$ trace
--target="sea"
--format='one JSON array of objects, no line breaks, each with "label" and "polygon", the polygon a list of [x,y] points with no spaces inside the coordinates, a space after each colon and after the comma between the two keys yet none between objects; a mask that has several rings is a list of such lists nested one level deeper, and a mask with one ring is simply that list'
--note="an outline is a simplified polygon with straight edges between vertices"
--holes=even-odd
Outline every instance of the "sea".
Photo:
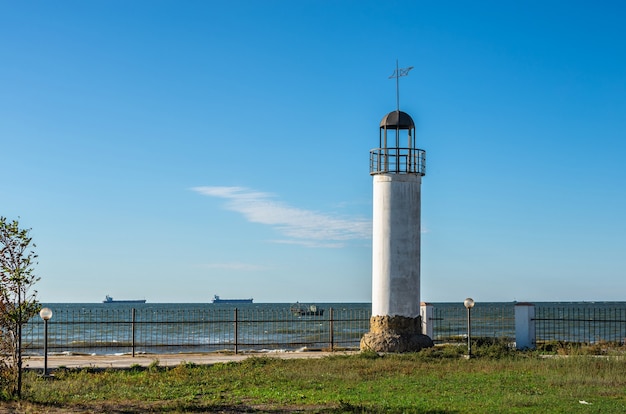
[{"label": "sea", "polygon": [[[239,303],[235,304],[191,303],[149,303],[42,303],[54,312],[47,328],[47,346],[50,354],[109,354],[237,351],[273,352],[305,349],[358,348],[360,339],[368,330],[372,303],[314,303],[317,307],[326,310],[322,316],[298,316],[290,312],[291,303]],[[535,302],[538,340],[589,342],[602,341],[624,341],[626,337],[626,302]],[[515,302],[477,302],[471,313],[472,334],[476,336],[515,338]],[[463,341],[467,336],[467,320],[469,315],[461,302],[433,303],[433,341],[440,342]],[[36,315],[24,329],[25,342],[30,353],[41,354],[45,340],[44,322]]]}]

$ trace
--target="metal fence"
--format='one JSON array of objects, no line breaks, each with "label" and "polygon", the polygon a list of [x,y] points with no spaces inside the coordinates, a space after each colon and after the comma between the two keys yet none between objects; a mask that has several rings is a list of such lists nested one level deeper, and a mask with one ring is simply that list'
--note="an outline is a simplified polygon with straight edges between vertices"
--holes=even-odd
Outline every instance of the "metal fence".
[{"label": "metal fence", "polygon": [[[283,310],[242,310],[234,309],[202,310],[161,310],[129,309],[65,310],[55,312],[54,318],[48,322],[48,351],[52,353],[130,353],[155,353],[206,352],[226,350],[236,352],[254,350],[294,350],[302,348],[336,349],[358,347],[361,337],[369,328],[370,311],[347,309],[338,310],[330,308],[324,316],[299,316]],[[24,341],[28,353],[40,353],[44,346],[43,323],[39,317],[33,317],[24,330]]]},{"label": "metal fence", "polygon": [[[589,344],[601,342],[614,342],[622,344],[626,343],[626,303],[613,303],[593,304],[571,303],[559,305],[542,303],[535,306],[535,336],[537,344],[552,341],[560,341],[572,343]],[[515,308],[514,304],[486,305],[479,304],[471,310],[471,323],[472,337],[499,338],[514,341],[516,336],[515,327]],[[467,338],[467,310],[460,305],[450,306],[434,307],[432,320],[433,328],[433,339],[436,343],[461,342]]]},{"label": "metal fence", "polygon": [[536,339],[538,343],[552,341],[561,341],[573,343],[585,343],[589,344],[601,342],[615,342],[624,344],[626,340],[626,306],[582,306],[536,307],[535,312]]},{"label": "metal fence", "polygon": [[[231,309],[171,310],[123,309],[68,310],[56,311],[53,319],[48,322],[48,350],[52,353],[126,354],[230,351],[237,352],[272,350],[323,349],[357,349],[362,336],[369,331],[370,310],[362,309],[330,309],[322,316],[297,316],[285,310]],[[606,306],[537,306],[534,320],[537,343],[552,341],[587,343],[606,341],[624,343],[626,339],[626,304]],[[515,306],[511,304],[478,305],[471,310],[472,337],[502,338],[515,341]],[[461,305],[442,304],[434,307],[432,316],[426,323],[432,324],[433,330],[432,338],[435,343],[462,342],[467,339],[467,310]],[[34,317],[23,329],[25,353],[41,354],[44,346],[43,323],[39,317]]]},{"label": "metal fence", "polygon": [[[489,305],[482,306],[478,305],[471,310],[471,325],[472,337],[506,338],[512,340],[515,336],[515,321],[514,308],[511,304],[507,306]],[[467,330],[468,312],[461,303],[459,306],[434,307],[432,320],[430,321],[433,325],[433,342],[440,343],[461,342],[467,339]]]}]

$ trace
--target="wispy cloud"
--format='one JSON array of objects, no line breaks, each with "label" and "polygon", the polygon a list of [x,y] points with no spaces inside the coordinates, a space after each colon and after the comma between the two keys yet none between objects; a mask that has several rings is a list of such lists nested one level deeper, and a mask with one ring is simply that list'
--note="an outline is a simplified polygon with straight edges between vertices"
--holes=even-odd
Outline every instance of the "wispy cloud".
[{"label": "wispy cloud", "polygon": [[233,270],[240,271],[240,270],[247,271],[251,271],[266,270],[269,268],[266,266],[258,265],[246,263],[236,262],[225,262],[223,263],[218,263],[202,264],[198,267],[205,269],[212,269]]},{"label": "wispy cloud", "polygon": [[191,188],[197,193],[208,196],[227,199],[226,208],[241,214],[250,222],[268,225],[273,227],[286,238],[273,242],[291,244],[298,244],[310,247],[328,247],[335,248],[343,246],[346,241],[371,238],[371,224],[369,220],[358,218],[344,218],[318,212],[292,207],[276,199],[276,196],[270,193],[261,192],[241,187],[206,186]]}]

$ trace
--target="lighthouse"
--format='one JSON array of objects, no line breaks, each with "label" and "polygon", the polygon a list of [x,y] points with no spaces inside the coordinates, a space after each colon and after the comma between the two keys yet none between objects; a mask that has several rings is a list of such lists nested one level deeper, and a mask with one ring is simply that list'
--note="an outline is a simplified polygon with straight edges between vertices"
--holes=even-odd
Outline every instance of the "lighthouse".
[{"label": "lighthouse", "polygon": [[[397,109],[384,116],[380,123],[378,148],[370,149],[370,174],[373,179],[372,288],[372,315],[370,321],[370,331],[361,338],[361,349],[379,352],[407,352],[416,351],[433,345],[432,339],[423,334],[420,314],[421,202],[421,184],[425,171],[425,151],[416,147],[415,122],[410,115],[399,110],[399,102]],[[403,76],[401,71],[396,70],[395,77]]]}]

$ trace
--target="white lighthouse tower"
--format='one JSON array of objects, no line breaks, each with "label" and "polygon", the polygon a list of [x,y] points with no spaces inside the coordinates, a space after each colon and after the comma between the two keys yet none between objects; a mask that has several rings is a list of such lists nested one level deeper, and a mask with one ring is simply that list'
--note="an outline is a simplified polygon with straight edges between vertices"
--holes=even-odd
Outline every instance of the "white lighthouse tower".
[{"label": "white lighthouse tower", "polygon": [[[399,103],[398,108],[384,116],[380,124],[379,135],[379,147],[370,150],[370,174],[373,178],[373,240],[372,273],[372,316],[370,320],[370,331],[361,339],[361,349],[379,352],[402,352],[415,351],[433,345],[432,340],[423,334],[420,313],[420,258],[421,204],[421,182],[425,172],[425,151],[416,147],[415,125],[411,116],[399,110]],[[397,78],[406,74],[410,69],[398,70],[391,76]]]}]

